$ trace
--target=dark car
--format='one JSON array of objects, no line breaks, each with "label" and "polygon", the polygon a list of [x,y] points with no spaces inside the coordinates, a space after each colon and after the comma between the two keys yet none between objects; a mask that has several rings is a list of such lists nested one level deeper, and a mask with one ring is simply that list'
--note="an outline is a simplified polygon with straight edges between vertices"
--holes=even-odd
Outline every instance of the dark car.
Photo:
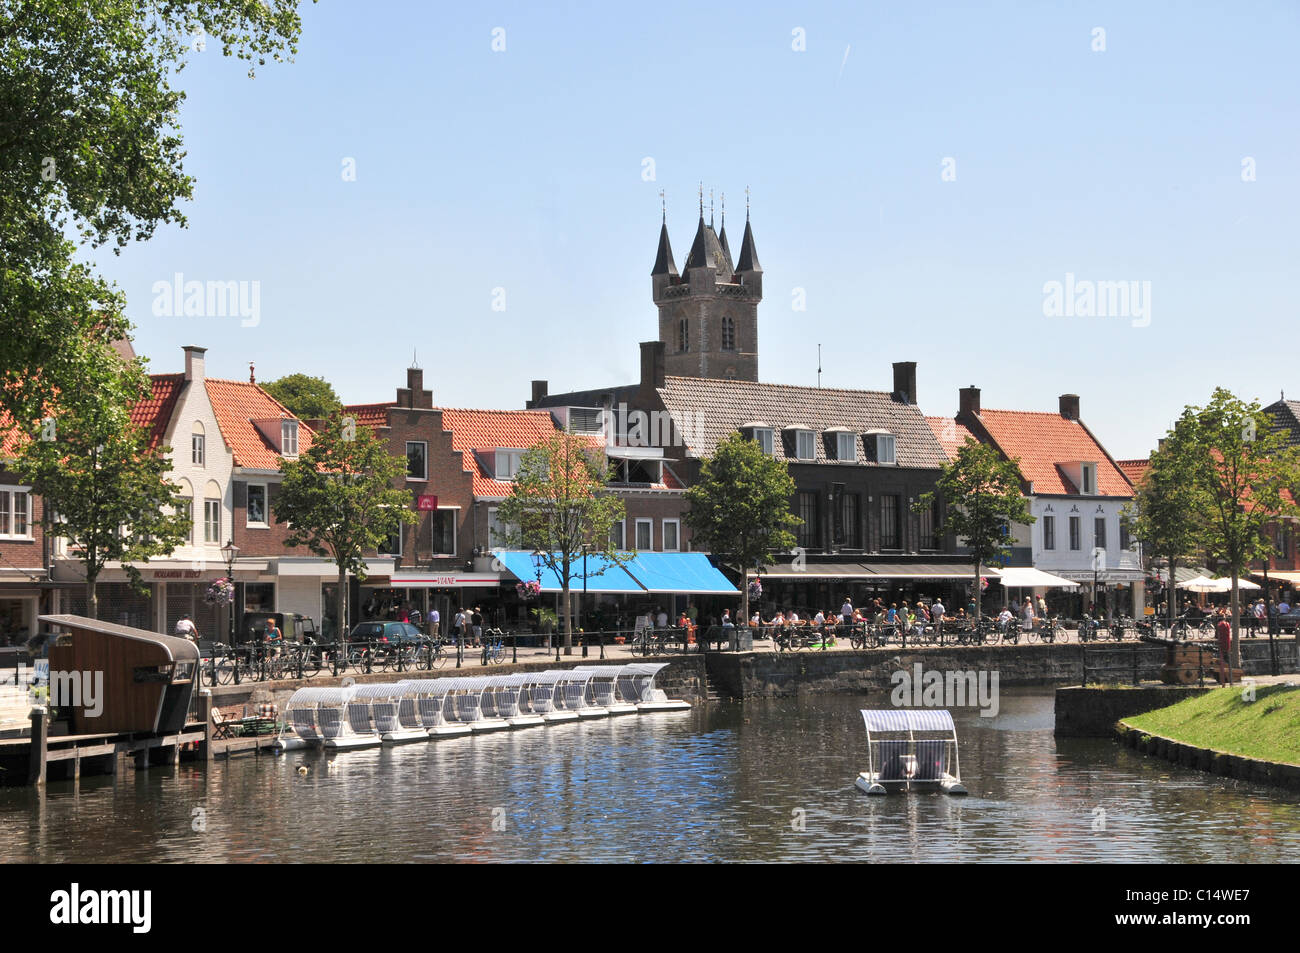
[{"label": "dark car", "polygon": [[355,626],[349,635],[349,642],[360,643],[372,642],[379,643],[402,644],[419,643],[423,638],[422,634],[413,624],[398,622],[364,622]]}]

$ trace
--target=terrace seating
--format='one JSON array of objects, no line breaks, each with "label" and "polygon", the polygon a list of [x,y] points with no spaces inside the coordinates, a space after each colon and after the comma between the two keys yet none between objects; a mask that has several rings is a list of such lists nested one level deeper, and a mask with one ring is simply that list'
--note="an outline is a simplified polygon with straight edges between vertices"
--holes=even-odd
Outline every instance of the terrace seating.
[{"label": "terrace seating", "polygon": [[946,772],[946,754],[947,742],[942,740],[916,740],[916,780],[933,781],[940,780]]},{"label": "terrace seating", "polygon": [[905,779],[909,742],[902,740],[881,740],[879,744],[880,765],[878,777],[879,781],[900,781]]}]

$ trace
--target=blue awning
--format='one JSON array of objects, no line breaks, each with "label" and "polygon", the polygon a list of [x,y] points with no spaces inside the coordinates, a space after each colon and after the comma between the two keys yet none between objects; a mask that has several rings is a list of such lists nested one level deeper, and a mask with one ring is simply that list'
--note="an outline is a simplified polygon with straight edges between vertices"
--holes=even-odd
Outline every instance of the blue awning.
[{"label": "blue awning", "polygon": [[[645,553],[626,554],[623,566],[608,562],[601,556],[588,556],[586,588],[587,592],[647,594],[711,594],[736,595],[739,591],[709,561],[703,553]],[[520,580],[533,580],[537,577],[530,552],[497,551],[493,556],[512,574]],[[544,565],[541,569],[542,592],[558,592],[562,590],[560,576]],[[573,564],[570,583],[571,591],[581,591],[583,587],[583,559],[579,558]]]}]

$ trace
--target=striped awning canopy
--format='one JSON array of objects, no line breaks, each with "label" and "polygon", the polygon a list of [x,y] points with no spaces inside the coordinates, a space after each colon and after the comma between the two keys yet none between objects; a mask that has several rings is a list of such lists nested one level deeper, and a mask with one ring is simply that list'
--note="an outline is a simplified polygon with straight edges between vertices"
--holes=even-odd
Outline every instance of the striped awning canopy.
[{"label": "striped awning canopy", "polygon": [[939,709],[888,709],[886,710],[861,710],[869,737],[872,733],[899,732],[943,732],[950,735],[955,734],[955,727],[950,711]]}]

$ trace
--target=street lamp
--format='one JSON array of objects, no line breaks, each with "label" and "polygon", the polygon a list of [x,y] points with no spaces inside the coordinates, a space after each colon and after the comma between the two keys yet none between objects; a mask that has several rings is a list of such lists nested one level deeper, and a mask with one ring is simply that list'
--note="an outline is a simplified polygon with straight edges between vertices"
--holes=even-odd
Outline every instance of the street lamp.
[{"label": "street lamp", "polygon": [[232,591],[229,612],[229,629],[230,645],[234,646],[235,636],[235,597],[233,575],[233,565],[240,550],[231,539],[220,550],[225,558],[227,571],[227,580],[232,587]]},{"label": "street lamp", "polygon": [[[538,620],[539,626],[542,622],[541,609],[542,605],[540,587],[542,571],[542,567],[544,563],[544,555],[539,547],[535,547],[530,558],[535,571],[535,577],[539,587],[538,594]],[[548,639],[554,639],[553,633],[548,635]]]}]

